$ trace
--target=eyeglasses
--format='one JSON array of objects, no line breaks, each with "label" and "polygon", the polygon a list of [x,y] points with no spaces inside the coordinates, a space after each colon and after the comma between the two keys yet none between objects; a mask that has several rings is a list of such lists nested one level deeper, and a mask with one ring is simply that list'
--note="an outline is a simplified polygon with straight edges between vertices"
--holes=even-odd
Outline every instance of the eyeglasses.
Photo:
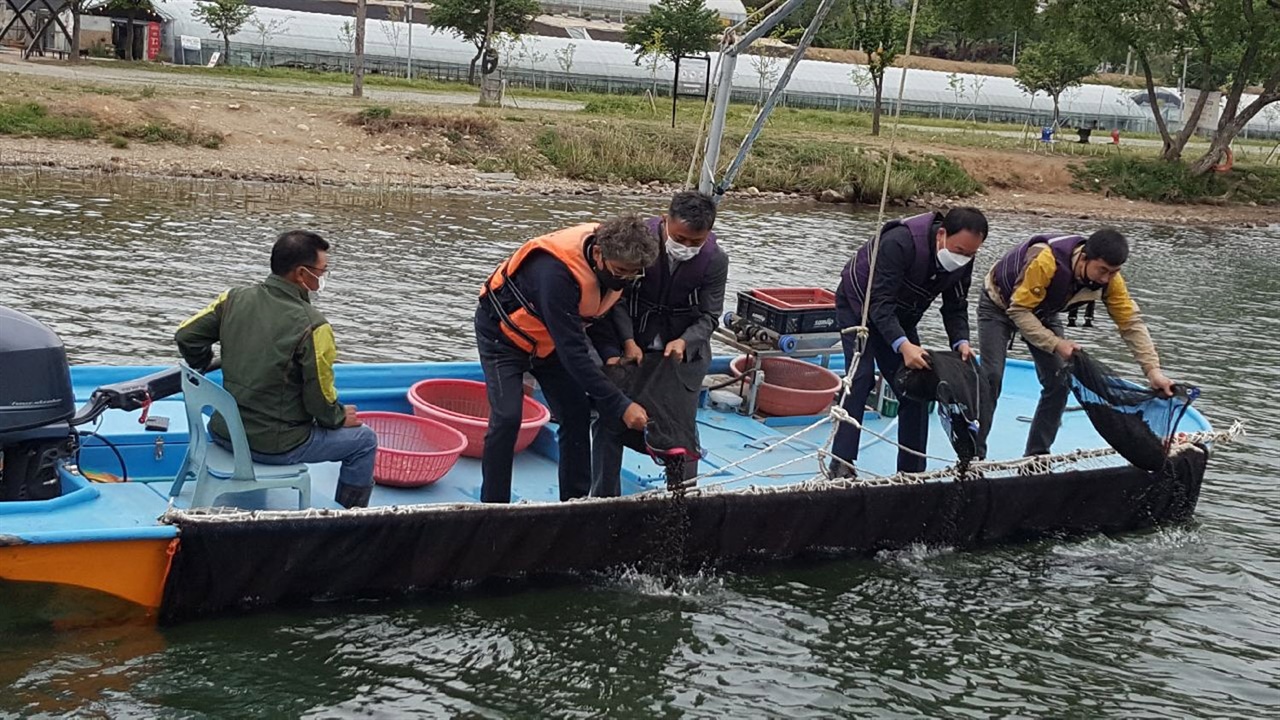
[{"label": "eyeglasses", "polygon": [[307,269],[312,275],[318,278],[325,275],[329,273],[330,269],[328,267],[324,268],[318,268],[311,266],[306,266],[302,266]]},{"label": "eyeglasses", "polygon": [[606,270],[612,275],[620,280],[631,281],[637,280],[643,278],[645,274],[645,269],[643,268],[631,271],[621,271],[612,266],[611,263],[606,263]]}]

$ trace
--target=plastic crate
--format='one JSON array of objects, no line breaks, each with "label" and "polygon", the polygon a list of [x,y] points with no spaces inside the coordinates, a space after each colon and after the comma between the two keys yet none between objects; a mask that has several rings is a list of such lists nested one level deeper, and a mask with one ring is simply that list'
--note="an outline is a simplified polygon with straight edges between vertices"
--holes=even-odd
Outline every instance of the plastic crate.
[{"label": "plastic crate", "polygon": [[779,334],[794,334],[836,332],[838,328],[835,306],[835,295],[831,291],[820,288],[768,288],[738,293],[737,314],[751,323],[767,328]]}]

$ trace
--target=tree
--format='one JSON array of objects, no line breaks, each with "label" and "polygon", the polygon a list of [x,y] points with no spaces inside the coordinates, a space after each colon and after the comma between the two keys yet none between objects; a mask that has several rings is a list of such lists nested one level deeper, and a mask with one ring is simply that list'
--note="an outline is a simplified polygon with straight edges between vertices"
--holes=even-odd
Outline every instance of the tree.
[{"label": "tree", "polygon": [[265,23],[256,17],[249,19],[249,24],[258,36],[260,45],[259,56],[259,68],[265,67],[266,47],[269,40],[277,34],[284,31],[290,22],[290,18],[274,18]]},{"label": "tree", "polygon": [[69,0],[67,7],[72,16],[69,61],[73,63],[80,62],[81,49],[80,45],[81,23],[81,16],[91,5],[96,4],[98,0]]},{"label": "tree", "polygon": [[364,63],[367,10],[367,0],[356,0],[355,25],[353,79],[353,96],[358,98],[363,97]]},{"label": "tree", "polygon": [[554,55],[561,69],[565,75],[565,92],[570,91],[569,81],[576,51],[576,43],[569,43],[562,48],[554,51]]},{"label": "tree", "polygon": [[[1257,114],[1280,100],[1280,6],[1272,0],[1244,0],[1235,4],[1217,0],[1214,27],[1225,28],[1225,33],[1234,40],[1231,47],[1237,57],[1215,133],[1209,148],[1191,167],[1192,174],[1204,174],[1211,171],[1241,131]],[[1260,83],[1263,91],[1252,101],[1242,107],[1244,90],[1252,83]]]},{"label": "tree", "polygon": [[656,53],[678,64],[679,57],[704,53],[717,49],[719,36],[723,28],[717,12],[706,7],[704,0],[661,0],[651,7],[647,14],[634,17],[624,27],[623,42],[635,51],[637,66],[647,56]]},{"label": "tree", "polygon": [[230,56],[230,36],[238,33],[253,16],[256,10],[244,0],[202,0],[193,11],[193,16],[223,37],[223,53],[220,64],[228,64]]},{"label": "tree", "polygon": [[[1170,162],[1180,160],[1190,138],[1194,135],[1211,95],[1225,87],[1223,108],[1209,150],[1191,166],[1194,173],[1209,172],[1244,126],[1263,109],[1280,100],[1280,7],[1271,0],[1058,0],[1075,7],[1089,25],[1097,30],[1096,38],[1131,47],[1144,74],[1148,104],[1164,143],[1162,158]],[[1200,91],[1195,105],[1184,111],[1185,123],[1178,133],[1171,131],[1159,108],[1154,67],[1156,58],[1168,50],[1188,59],[1188,76]],[[1242,94],[1250,84],[1262,85],[1263,91],[1255,100],[1242,106]]]},{"label": "tree", "polygon": [[909,4],[905,10],[896,6],[892,0],[850,0],[836,18],[834,33],[842,46],[863,52],[866,58],[867,73],[870,77],[874,93],[871,135],[879,135],[884,81],[886,70],[905,49],[906,39],[909,23]]},{"label": "tree", "polygon": [[782,71],[782,60],[757,51],[757,54],[751,56],[752,65],[758,76],[758,96],[757,105],[763,104],[769,91],[773,87]]},{"label": "tree", "polygon": [[1051,34],[1045,39],[1028,47],[1021,53],[1017,67],[1016,83],[1029,93],[1044,92],[1053,99],[1053,123],[1055,127],[1059,122],[1059,98],[1066,89],[1080,84],[1084,78],[1091,74],[1096,66],[1086,47],[1070,34]]},{"label": "tree", "polygon": [[387,20],[380,25],[385,38],[392,48],[392,54],[394,58],[399,58],[399,46],[405,28],[400,24],[405,22],[406,13],[402,7],[395,5],[386,6]]},{"label": "tree", "polygon": [[[351,55],[354,53],[355,41],[355,34],[354,23],[350,20],[346,20],[339,28],[337,34],[339,41],[345,49],[346,55]],[[349,66],[344,59],[343,70],[346,71]]]},{"label": "tree", "polygon": [[[462,39],[474,45],[478,51],[470,63],[468,81],[474,83],[476,66],[488,44],[488,10],[491,3],[486,0],[437,0],[428,11],[428,22],[437,27],[451,30]],[[518,35],[524,33],[532,19],[542,11],[536,0],[493,0],[493,17],[492,32]]]}]

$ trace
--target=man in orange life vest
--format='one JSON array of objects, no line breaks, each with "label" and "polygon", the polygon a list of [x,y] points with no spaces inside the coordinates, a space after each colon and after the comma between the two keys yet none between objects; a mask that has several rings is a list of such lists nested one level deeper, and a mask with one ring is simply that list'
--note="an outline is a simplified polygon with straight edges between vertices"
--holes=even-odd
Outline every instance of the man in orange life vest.
[{"label": "man in orange life vest", "polygon": [[[993,405],[1000,395],[1008,350],[1015,333],[1023,334],[1043,389],[1032,420],[1024,452],[1026,456],[1050,454],[1070,392],[1069,384],[1056,381],[1064,364],[1080,346],[1064,338],[1060,313],[1065,309],[1101,299],[1152,388],[1171,396],[1173,382],[1160,370],[1160,362],[1148,330],[1119,270],[1129,257],[1128,240],[1115,229],[1105,228],[1086,238],[1076,235],[1056,237],[1036,235],[1007,252],[988,272],[977,310],[982,371],[993,394]],[[978,455],[986,458],[987,426],[980,431]]]},{"label": "man in orange life vest", "polygon": [[649,420],[644,409],[629,399],[606,377],[591,354],[590,323],[605,316],[622,295],[622,290],[641,276],[657,257],[658,244],[641,218],[630,215],[601,223],[575,226],[527,241],[494,271],[482,289],[475,320],[477,342],[491,408],[482,461],[482,502],[510,502],[514,448],[522,417],[523,374],[530,371],[538,381],[558,422],[560,499],[565,500],[588,495],[591,481],[590,431],[592,400],[600,414],[620,418],[629,429],[643,429]]}]

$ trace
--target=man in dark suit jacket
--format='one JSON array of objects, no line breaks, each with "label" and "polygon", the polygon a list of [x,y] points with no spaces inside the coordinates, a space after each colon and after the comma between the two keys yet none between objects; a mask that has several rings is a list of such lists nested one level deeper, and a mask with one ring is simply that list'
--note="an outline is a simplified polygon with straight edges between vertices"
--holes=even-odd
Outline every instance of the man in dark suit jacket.
[{"label": "man in dark suit jacket", "polygon": [[[869,335],[843,406],[853,419],[861,423],[877,366],[887,384],[902,366],[918,369],[929,368],[929,361],[918,334],[916,326],[937,297],[943,296],[941,312],[951,347],[967,360],[971,359],[967,296],[971,284],[972,259],[987,236],[988,224],[984,215],[974,208],[954,208],[945,215],[930,213],[889,222],[881,231],[874,275],[870,274],[872,242],[865,243],[845,267],[837,294],[837,319],[842,330],[860,326],[870,280]],[[899,445],[922,454],[927,446],[928,424],[927,405],[899,397]],[[842,422],[832,444],[831,475],[838,477],[851,476],[859,448],[861,429]],[[925,458],[900,449],[896,468],[905,473],[925,470]],[[846,333],[842,338],[847,369],[856,349],[856,336]]]},{"label": "man in dark suit jacket", "polygon": [[[690,414],[696,414],[697,396],[712,358],[710,339],[723,309],[729,260],[712,231],[717,207],[708,196],[691,190],[674,195],[667,214],[647,221],[661,248],[657,261],[646,270],[642,280],[628,288],[611,314],[617,342],[597,346],[605,363],[640,362],[646,353],[661,353],[679,362],[676,371],[689,394],[681,399]],[[643,448],[643,437],[617,422],[602,418],[596,423],[593,440],[593,482],[591,495],[607,497],[620,495],[620,470],[624,445]],[[696,466],[689,464],[686,474],[696,473]]]}]

